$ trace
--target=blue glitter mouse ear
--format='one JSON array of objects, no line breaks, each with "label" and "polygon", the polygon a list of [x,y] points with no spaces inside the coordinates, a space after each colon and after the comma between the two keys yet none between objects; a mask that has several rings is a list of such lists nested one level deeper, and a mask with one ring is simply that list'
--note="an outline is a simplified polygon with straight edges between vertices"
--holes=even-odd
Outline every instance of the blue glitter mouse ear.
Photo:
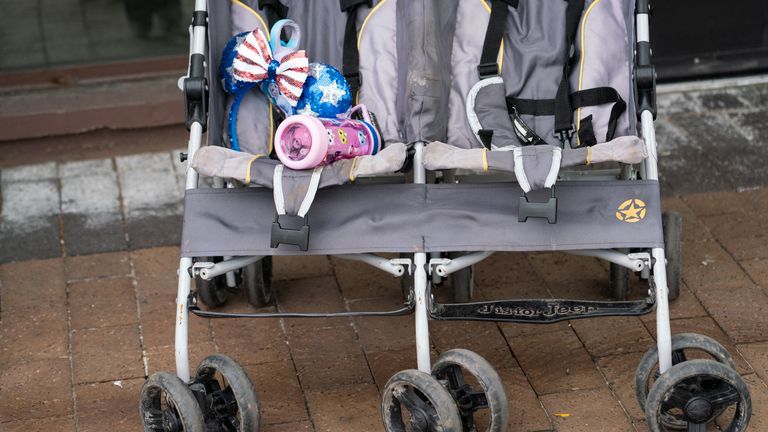
[{"label": "blue glitter mouse ear", "polygon": [[219,74],[223,89],[228,93],[234,95],[234,99],[228,117],[228,131],[230,146],[233,150],[240,151],[237,133],[237,116],[242,100],[249,90],[255,86],[255,84],[236,80],[234,74],[234,61],[237,56],[237,49],[250,32],[243,32],[236,35],[229,40],[224,49],[219,67]]},{"label": "blue glitter mouse ear", "polygon": [[352,104],[352,96],[350,88],[342,73],[330,65],[315,63],[311,63],[309,69],[309,76],[304,85],[302,94],[294,110],[294,114],[311,115],[324,118],[338,118],[345,117]]}]

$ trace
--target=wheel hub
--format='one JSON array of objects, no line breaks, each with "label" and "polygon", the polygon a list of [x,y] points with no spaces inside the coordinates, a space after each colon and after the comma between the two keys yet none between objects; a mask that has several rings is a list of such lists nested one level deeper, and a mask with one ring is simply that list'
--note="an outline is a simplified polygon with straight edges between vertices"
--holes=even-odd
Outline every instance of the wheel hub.
[{"label": "wheel hub", "polygon": [[707,399],[700,397],[695,397],[688,401],[684,409],[686,417],[690,420],[696,423],[704,423],[708,421],[712,415],[713,410],[712,405]]},{"label": "wheel hub", "polygon": [[411,412],[411,419],[410,423],[414,431],[422,431],[426,432],[428,427],[428,423],[429,423],[427,415],[421,409],[417,409]]},{"label": "wheel hub", "polygon": [[182,426],[179,419],[177,417],[171,410],[167,410],[163,412],[163,430],[169,432],[176,432],[182,430]]}]

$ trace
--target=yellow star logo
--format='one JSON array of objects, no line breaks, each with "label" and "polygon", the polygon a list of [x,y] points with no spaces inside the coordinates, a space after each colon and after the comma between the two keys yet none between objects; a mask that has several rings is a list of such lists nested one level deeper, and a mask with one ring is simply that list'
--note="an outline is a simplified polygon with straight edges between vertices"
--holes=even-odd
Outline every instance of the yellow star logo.
[{"label": "yellow star logo", "polygon": [[646,216],[646,205],[642,200],[634,198],[636,199],[629,199],[623,202],[618,208],[618,210],[615,214],[616,218],[622,222],[633,223],[640,221]]}]

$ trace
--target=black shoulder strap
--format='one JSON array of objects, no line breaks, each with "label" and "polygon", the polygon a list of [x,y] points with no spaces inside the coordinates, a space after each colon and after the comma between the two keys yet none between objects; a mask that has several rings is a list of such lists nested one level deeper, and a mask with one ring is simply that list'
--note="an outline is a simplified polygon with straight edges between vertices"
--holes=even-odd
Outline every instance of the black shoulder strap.
[{"label": "black shoulder strap", "polygon": [[269,32],[274,23],[281,19],[287,18],[288,7],[284,5],[278,0],[258,0],[258,7],[265,12],[266,17],[270,28],[266,29],[267,32]]},{"label": "black shoulder strap", "polygon": [[343,74],[349,85],[353,99],[355,97],[362,83],[361,77],[359,71],[359,54],[357,44],[357,38],[356,13],[359,7],[365,5],[372,8],[372,0],[340,0],[341,11],[347,13],[347,18],[343,46],[343,52],[342,63]]},{"label": "black shoulder strap", "polygon": [[575,55],[575,40],[582,12],[584,8],[585,0],[567,0],[565,21],[566,35],[566,52],[563,67],[563,73],[558,88],[555,99],[555,134],[564,145],[573,136],[572,107],[570,101],[570,92],[569,79],[571,62]]},{"label": "black shoulder strap", "polygon": [[477,68],[481,80],[493,76],[500,75],[499,66],[497,62],[498,58],[498,53],[506,28],[506,22],[508,14],[508,7],[511,6],[517,8],[520,0],[491,0],[491,10],[489,22],[486,32],[479,64]]}]

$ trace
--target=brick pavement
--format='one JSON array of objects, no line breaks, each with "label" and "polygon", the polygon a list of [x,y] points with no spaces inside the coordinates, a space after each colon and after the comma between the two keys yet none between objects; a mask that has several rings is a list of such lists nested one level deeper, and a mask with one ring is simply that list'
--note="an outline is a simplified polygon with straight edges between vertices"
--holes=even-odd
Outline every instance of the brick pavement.
[{"label": "brick pavement", "polygon": [[[18,262],[0,265],[1,336],[0,429],[8,431],[57,430],[138,430],[137,393],[146,375],[158,370],[173,370],[173,302],[178,249],[174,246]],[[413,317],[303,320],[206,320],[192,317],[190,332],[192,364],[215,351],[230,354],[244,365],[260,393],[265,431],[380,431],[379,393],[387,379],[396,371],[415,366]],[[471,349],[486,357],[500,373],[510,399],[510,431],[647,431],[632,386],[635,368],[643,352],[654,343],[655,321],[651,315],[638,318],[600,318],[545,326],[489,323],[430,322],[434,355],[456,346]],[[695,194],[665,199],[665,207],[684,213],[683,295],[671,306],[673,332],[694,331],[712,336],[730,349],[753,393],[754,411],[751,430],[761,431],[768,427],[768,329],[763,311],[768,309],[768,261],[760,250],[735,247],[748,237],[766,241],[766,231],[724,227],[722,218],[747,221],[765,202],[768,188],[742,192]],[[276,309],[298,311],[391,308],[400,302],[398,280],[358,263],[332,258],[276,258],[275,264]],[[608,273],[596,259],[547,253],[525,254],[499,253],[477,267],[477,296],[484,299],[502,295],[547,296],[553,293],[599,298]],[[224,308],[250,309],[240,295]]]},{"label": "brick pavement", "polygon": [[[0,231],[0,431],[138,430],[138,390],[148,373],[173,369],[173,317],[183,174],[173,151],[154,152],[96,149],[90,157],[87,149],[67,160],[54,146],[24,144],[10,158],[26,164],[0,171],[2,206]],[[665,90],[660,96],[659,133],[665,207],[683,213],[683,294],[671,307],[673,332],[697,331],[716,338],[730,350],[752,391],[754,410],[751,431],[768,430],[768,319],[762,311],[768,310],[768,199],[766,107],[768,103],[768,84],[698,90]],[[393,372],[415,366],[413,317],[305,320],[191,320],[190,347],[192,364],[215,351],[230,354],[244,365],[260,393],[265,431],[380,431],[379,392]],[[638,318],[606,318],[543,326],[484,323],[430,322],[434,355],[456,346],[471,349],[486,357],[500,373],[510,398],[510,431],[647,431],[632,386],[635,366],[643,352],[654,343],[655,321],[651,315]],[[279,259],[275,260],[277,308],[284,310],[393,308],[399,301],[399,281],[362,264],[323,257]],[[550,296],[598,298],[607,281],[607,267],[591,258],[541,253],[495,255],[477,267],[477,298]],[[114,146],[131,133],[94,133]],[[249,308],[240,296],[224,309]],[[706,115],[705,131],[695,115]]]}]

